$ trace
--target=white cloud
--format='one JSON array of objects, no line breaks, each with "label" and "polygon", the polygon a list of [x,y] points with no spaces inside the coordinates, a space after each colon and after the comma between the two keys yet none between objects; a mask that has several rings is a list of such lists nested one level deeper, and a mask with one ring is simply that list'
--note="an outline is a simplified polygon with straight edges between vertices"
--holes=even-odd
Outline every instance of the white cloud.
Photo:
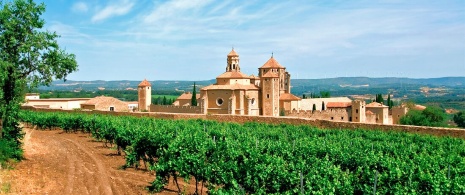
[{"label": "white cloud", "polygon": [[77,2],[73,4],[72,8],[71,8],[73,12],[79,12],[84,13],[88,11],[88,5],[86,3],[82,2]]},{"label": "white cloud", "polygon": [[115,4],[109,4],[105,7],[97,12],[92,18],[92,22],[99,22],[111,17],[115,16],[119,16],[127,14],[132,8],[134,5],[135,4],[131,1],[127,0],[123,0],[123,1],[116,2]]},{"label": "white cloud", "polygon": [[205,6],[209,4],[212,0],[173,0],[154,8],[152,12],[146,16],[144,18],[144,22],[148,23],[152,23],[164,18],[169,18],[173,16],[176,16],[181,15],[186,11],[193,9],[200,9]]}]

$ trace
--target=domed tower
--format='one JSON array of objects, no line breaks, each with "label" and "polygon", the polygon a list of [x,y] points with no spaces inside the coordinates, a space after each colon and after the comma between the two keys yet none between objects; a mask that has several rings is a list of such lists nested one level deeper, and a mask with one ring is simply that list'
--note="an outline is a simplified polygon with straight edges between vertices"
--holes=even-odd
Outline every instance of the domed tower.
[{"label": "domed tower", "polygon": [[151,84],[145,78],[138,86],[138,101],[139,111],[150,111],[151,99]]},{"label": "domed tower", "polygon": [[233,47],[231,51],[227,56],[227,63],[226,72],[231,72],[235,71],[236,72],[240,72],[239,60],[239,56],[234,50],[234,48]]}]

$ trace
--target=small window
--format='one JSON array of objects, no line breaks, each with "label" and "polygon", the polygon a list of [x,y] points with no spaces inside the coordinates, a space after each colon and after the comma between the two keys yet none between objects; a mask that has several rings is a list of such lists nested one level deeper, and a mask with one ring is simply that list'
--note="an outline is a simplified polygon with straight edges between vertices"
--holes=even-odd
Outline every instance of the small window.
[{"label": "small window", "polygon": [[333,118],[335,117],[331,117],[331,120],[335,119]]},{"label": "small window", "polygon": [[224,102],[222,98],[218,98],[216,102],[218,106],[221,106]]},{"label": "small window", "polygon": [[255,101],[256,103],[255,98],[252,98],[251,103],[253,105],[255,105]]},{"label": "small window", "polygon": [[356,109],[356,113],[358,113],[358,109]]},{"label": "small window", "polygon": [[109,108],[110,111],[114,111],[114,107],[112,106],[110,107]]},{"label": "small window", "polygon": [[267,94],[267,98],[270,98],[270,96],[271,95]]},{"label": "small window", "polygon": [[341,120],[344,120],[344,117],[341,117]]}]

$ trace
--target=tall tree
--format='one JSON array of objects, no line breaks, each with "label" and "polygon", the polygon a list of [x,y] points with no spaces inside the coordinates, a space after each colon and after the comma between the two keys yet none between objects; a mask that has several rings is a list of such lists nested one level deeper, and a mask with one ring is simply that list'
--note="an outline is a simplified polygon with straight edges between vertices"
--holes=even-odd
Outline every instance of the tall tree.
[{"label": "tall tree", "polygon": [[465,128],[465,111],[461,111],[457,113],[453,116],[453,120],[457,125],[459,127]]},{"label": "tall tree", "polygon": [[323,100],[322,105],[322,110],[325,110],[325,104]]},{"label": "tall tree", "polygon": [[196,85],[194,81],[194,84],[192,94],[191,102],[191,106],[197,106],[196,90]]},{"label": "tall tree", "polygon": [[387,102],[389,109],[392,109],[393,104],[392,106],[392,103],[394,102],[391,101],[390,94],[388,94]]},{"label": "tall tree", "polygon": [[55,79],[65,79],[72,72],[77,71],[77,63],[73,54],[69,54],[59,47],[56,39],[59,37],[55,32],[50,32],[43,29],[45,22],[41,17],[45,10],[45,3],[37,4],[32,0],[14,0],[4,2],[0,0],[0,78],[0,86],[2,93],[0,103],[1,118],[3,119],[2,130],[1,134],[4,139],[15,143],[19,150],[20,147],[20,139],[22,138],[21,129],[19,125],[18,116],[21,102],[24,102],[24,92],[27,87],[34,88],[40,85],[48,85]]}]

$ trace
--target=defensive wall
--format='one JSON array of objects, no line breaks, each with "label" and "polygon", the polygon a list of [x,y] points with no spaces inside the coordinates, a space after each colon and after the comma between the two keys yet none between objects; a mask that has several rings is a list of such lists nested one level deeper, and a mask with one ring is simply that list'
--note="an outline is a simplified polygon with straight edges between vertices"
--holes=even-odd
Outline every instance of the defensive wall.
[{"label": "defensive wall", "polygon": [[362,123],[339,121],[335,121],[312,119],[301,118],[285,116],[283,117],[249,116],[233,115],[187,114],[152,112],[123,112],[101,111],[92,111],[70,110],[52,109],[28,107],[23,107],[24,110],[32,110],[46,112],[74,112],[78,113],[95,114],[122,116],[150,117],[154,118],[169,119],[173,119],[177,120],[182,119],[199,119],[212,120],[220,122],[233,122],[237,123],[254,122],[277,124],[307,125],[324,129],[363,129],[370,130],[393,131],[426,134],[437,136],[450,136],[465,139],[465,129],[453,128],[431,127],[400,125],[388,125],[368,123]]}]

